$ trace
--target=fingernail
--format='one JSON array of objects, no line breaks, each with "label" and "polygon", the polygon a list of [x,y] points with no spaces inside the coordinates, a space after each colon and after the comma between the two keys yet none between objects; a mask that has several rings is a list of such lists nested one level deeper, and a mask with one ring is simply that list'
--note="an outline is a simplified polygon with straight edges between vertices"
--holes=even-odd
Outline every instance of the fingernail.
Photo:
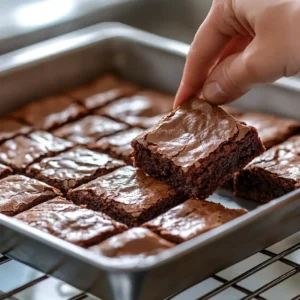
[{"label": "fingernail", "polygon": [[206,100],[212,104],[219,105],[225,104],[229,100],[227,95],[222,88],[218,82],[214,81],[205,85],[203,89],[203,93],[205,100]]}]

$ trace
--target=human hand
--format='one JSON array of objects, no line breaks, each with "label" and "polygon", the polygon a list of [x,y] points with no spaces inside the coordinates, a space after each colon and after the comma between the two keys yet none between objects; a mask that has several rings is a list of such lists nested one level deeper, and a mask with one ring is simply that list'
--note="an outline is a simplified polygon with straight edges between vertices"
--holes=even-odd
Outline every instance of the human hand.
[{"label": "human hand", "polygon": [[174,102],[174,107],[176,107],[191,97],[202,94],[205,100],[215,105],[225,104],[233,101],[249,91],[253,86],[263,83],[270,83],[284,76],[292,76],[300,72],[300,0],[214,0],[212,7],[206,19],[200,27],[191,46],[187,59],[182,80]]}]

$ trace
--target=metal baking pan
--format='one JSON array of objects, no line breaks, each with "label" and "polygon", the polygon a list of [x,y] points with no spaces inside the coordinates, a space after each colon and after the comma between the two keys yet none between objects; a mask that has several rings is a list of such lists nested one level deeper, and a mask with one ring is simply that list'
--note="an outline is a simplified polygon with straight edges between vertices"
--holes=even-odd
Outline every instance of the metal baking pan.
[{"label": "metal baking pan", "polygon": [[[251,211],[246,215],[153,257],[146,259],[138,265],[116,264],[109,259],[92,254],[86,250],[39,231],[4,215],[0,215],[0,252],[63,280],[83,290],[105,299],[135,300],[161,299],[170,296],[231,265],[259,251],[299,230],[300,204],[300,192],[296,191],[260,207],[256,203],[236,198],[219,190],[210,199],[231,207],[245,207]],[[87,81],[105,71],[115,72],[127,79],[152,88],[174,93],[179,83],[188,47],[182,43],[160,37],[119,24],[101,24],[26,48],[0,57],[0,84],[1,114],[37,97],[57,92]],[[240,107],[266,111],[293,117],[297,117],[300,106],[298,81],[286,79],[255,89],[237,103]]]}]

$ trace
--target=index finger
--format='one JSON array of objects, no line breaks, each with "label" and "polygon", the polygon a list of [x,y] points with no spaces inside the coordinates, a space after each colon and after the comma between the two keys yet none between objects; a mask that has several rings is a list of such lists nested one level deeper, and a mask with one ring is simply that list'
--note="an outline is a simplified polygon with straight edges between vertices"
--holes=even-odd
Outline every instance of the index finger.
[{"label": "index finger", "polygon": [[202,87],[209,72],[214,65],[222,51],[227,44],[231,40],[232,36],[225,34],[220,30],[215,18],[222,18],[225,16],[221,16],[211,11],[206,19],[197,32],[188,54],[181,83],[174,102],[174,108],[178,106],[191,97],[197,94]]}]

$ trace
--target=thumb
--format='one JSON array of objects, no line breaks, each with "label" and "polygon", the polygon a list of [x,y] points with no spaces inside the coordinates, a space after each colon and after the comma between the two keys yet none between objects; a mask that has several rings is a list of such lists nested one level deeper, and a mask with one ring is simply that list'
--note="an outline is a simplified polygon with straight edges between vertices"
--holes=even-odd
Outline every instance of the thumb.
[{"label": "thumb", "polygon": [[203,91],[203,95],[206,101],[207,101],[214,105],[220,105],[234,101],[246,93],[256,84],[271,82],[281,77],[280,69],[276,67],[276,64],[269,63],[270,61],[268,52],[262,49],[258,50],[248,46],[243,52],[235,54],[229,56],[216,66],[207,78],[204,84]]}]

